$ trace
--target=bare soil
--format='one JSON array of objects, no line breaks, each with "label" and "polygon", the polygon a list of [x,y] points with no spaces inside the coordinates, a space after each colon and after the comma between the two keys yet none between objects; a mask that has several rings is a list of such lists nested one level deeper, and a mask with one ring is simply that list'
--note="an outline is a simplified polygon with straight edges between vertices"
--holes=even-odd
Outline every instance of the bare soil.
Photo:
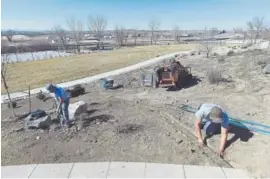
[{"label": "bare soil", "polygon": [[[207,59],[202,56],[190,56],[181,58],[181,63],[185,66],[191,66],[193,75],[199,80],[192,81],[189,85],[178,91],[169,91],[165,88],[154,89],[140,86],[140,72],[136,71],[115,77],[115,81],[125,87],[115,90],[102,90],[98,83],[86,85],[86,94],[72,99],[72,103],[81,100],[88,102],[88,113],[75,121],[76,125],[70,128],[68,133],[63,132],[57,123],[53,124],[49,130],[24,130],[22,121],[14,121],[6,117],[12,115],[6,105],[2,105],[2,165],[41,163],[96,161],[127,161],[206,165],[242,168],[246,169],[255,176],[263,177],[269,176],[270,160],[269,146],[270,138],[261,134],[235,129],[229,134],[229,145],[225,152],[225,161],[214,155],[214,150],[218,149],[220,135],[215,136],[207,140],[209,147],[198,147],[196,139],[193,135],[193,127],[194,119],[193,114],[179,110],[180,104],[187,104],[197,108],[201,103],[215,103],[219,104],[232,115],[244,119],[249,119],[269,125],[270,105],[270,77],[263,74],[261,65],[258,61],[265,60],[270,54],[266,51],[253,51],[226,57],[224,62],[219,62],[217,58]],[[209,84],[204,76],[208,68],[219,68],[225,80],[218,84]],[[52,99],[42,102],[32,97],[32,109],[40,108],[47,111],[52,105]],[[27,100],[20,100],[16,112],[21,113],[28,111],[28,105]]]}]

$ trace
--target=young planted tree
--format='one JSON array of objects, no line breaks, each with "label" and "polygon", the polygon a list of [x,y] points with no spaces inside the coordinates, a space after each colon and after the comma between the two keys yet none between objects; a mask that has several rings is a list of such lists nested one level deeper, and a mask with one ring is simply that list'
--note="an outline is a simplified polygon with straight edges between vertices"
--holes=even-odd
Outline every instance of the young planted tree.
[{"label": "young planted tree", "polygon": [[5,53],[7,54],[2,54],[1,57],[1,74],[2,84],[4,87],[6,91],[8,97],[10,108],[12,109],[12,113],[14,118],[16,117],[16,115],[12,102],[9,91],[7,82],[8,78],[7,80],[7,75],[8,65],[10,61],[9,54]]},{"label": "young planted tree", "polygon": [[80,41],[82,40],[83,36],[83,23],[79,20],[74,19],[76,18],[72,18],[67,21],[67,23],[69,28],[71,32],[71,36],[75,43],[76,44],[77,52],[80,53]]},{"label": "young planted tree", "polygon": [[95,16],[89,16],[88,19],[88,27],[89,29],[94,35],[98,40],[99,41],[101,41],[103,38],[104,32],[106,28],[108,23],[107,22],[107,18],[106,20],[103,16],[97,15]]},{"label": "young planted tree", "polygon": [[133,29],[132,34],[133,39],[134,37],[134,44],[136,47],[137,43],[137,39],[139,35],[139,30],[137,29]]},{"label": "young planted tree", "polygon": [[180,39],[181,33],[179,27],[176,25],[174,28],[173,33],[174,31],[174,40],[178,43],[180,43]]},{"label": "young planted tree", "polygon": [[63,48],[66,53],[67,47],[67,31],[64,29],[59,25],[55,26],[52,30],[52,31],[54,39],[56,42],[58,46],[59,48],[59,46]]},{"label": "young planted tree", "polygon": [[116,27],[114,31],[115,35],[116,41],[119,45],[119,46],[123,46],[126,45],[127,39],[127,31],[123,26],[121,27]]},{"label": "young planted tree", "polygon": [[205,29],[202,37],[202,41],[200,43],[200,50],[201,50],[206,53],[206,57],[208,58],[210,57],[210,53],[211,53],[214,47],[214,44],[210,41],[213,40],[213,35],[216,33],[211,31],[213,30],[208,31],[206,27]]},{"label": "young planted tree", "polygon": [[153,41],[156,45],[157,37],[158,37],[157,30],[158,30],[160,26],[160,22],[156,19],[152,19],[149,23],[149,25],[148,23],[151,34],[151,46],[153,43]]},{"label": "young planted tree", "polygon": [[260,36],[264,29],[264,18],[262,17],[256,17],[252,19],[252,21],[247,22],[248,30],[249,34],[250,32],[251,39],[250,39],[252,44],[257,42],[257,40]]},{"label": "young planted tree", "polygon": [[270,47],[270,27],[266,27],[265,29],[265,33],[264,34],[266,35],[264,35],[266,39],[267,39],[269,43],[268,42],[268,47]]}]

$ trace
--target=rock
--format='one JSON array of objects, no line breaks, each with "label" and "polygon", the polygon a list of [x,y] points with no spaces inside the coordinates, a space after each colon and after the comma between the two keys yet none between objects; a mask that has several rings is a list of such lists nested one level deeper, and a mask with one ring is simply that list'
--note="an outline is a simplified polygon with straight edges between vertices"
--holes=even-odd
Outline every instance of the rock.
[{"label": "rock", "polygon": [[194,149],[190,149],[193,154],[195,151]]},{"label": "rock", "polygon": [[183,140],[182,139],[178,139],[175,141],[179,144],[183,142]]},{"label": "rock", "polygon": [[79,150],[77,150],[76,153],[76,155],[82,155],[82,152]]},{"label": "rock", "polygon": [[67,91],[70,92],[71,97],[76,97],[85,93],[85,88],[83,87],[79,84],[80,85],[76,85],[72,87],[71,86],[68,90],[67,88]]},{"label": "rock", "polygon": [[49,125],[50,127],[52,121],[51,120],[51,116],[49,115],[36,119],[32,120],[31,116],[29,119],[29,115],[26,119],[25,117],[25,122],[26,128],[31,129],[44,129],[49,128]]},{"label": "rock", "polygon": [[88,136],[85,136],[83,139],[84,142],[87,142],[88,140]]},{"label": "rock", "polygon": [[168,132],[167,131],[166,136],[171,136],[171,134],[172,133]]},{"label": "rock", "polygon": [[20,132],[24,130],[24,128],[22,127],[17,128],[13,129],[14,132]]},{"label": "rock", "polygon": [[263,69],[263,73],[266,74],[270,74],[270,64],[266,65]]},{"label": "rock", "polygon": [[36,136],[36,140],[39,140],[40,138],[40,136]]},{"label": "rock", "polygon": [[87,111],[87,103],[84,102],[84,101],[80,101],[76,103],[74,103],[69,105],[69,116],[70,120],[74,120],[76,118],[74,117],[79,117],[79,116]]}]

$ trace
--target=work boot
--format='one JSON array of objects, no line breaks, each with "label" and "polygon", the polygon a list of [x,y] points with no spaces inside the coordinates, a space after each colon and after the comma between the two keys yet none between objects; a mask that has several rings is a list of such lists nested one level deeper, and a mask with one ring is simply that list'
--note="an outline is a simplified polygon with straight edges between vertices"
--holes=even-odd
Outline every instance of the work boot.
[{"label": "work boot", "polygon": [[66,123],[67,127],[70,127],[74,125],[73,121],[67,120]]}]

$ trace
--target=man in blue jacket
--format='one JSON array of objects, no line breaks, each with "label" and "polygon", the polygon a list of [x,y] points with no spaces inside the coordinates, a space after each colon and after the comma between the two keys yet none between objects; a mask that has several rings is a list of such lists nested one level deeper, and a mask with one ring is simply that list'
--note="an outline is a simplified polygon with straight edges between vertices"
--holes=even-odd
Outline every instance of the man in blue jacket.
[{"label": "man in blue jacket", "polygon": [[52,84],[48,84],[46,87],[46,88],[50,93],[54,93],[55,95],[55,97],[58,103],[57,109],[57,113],[59,113],[60,112],[62,120],[61,121],[61,125],[63,124],[70,125],[71,123],[70,119],[69,118],[69,110],[68,110],[70,99],[70,94],[65,89],[61,87],[57,87],[57,86]]}]

